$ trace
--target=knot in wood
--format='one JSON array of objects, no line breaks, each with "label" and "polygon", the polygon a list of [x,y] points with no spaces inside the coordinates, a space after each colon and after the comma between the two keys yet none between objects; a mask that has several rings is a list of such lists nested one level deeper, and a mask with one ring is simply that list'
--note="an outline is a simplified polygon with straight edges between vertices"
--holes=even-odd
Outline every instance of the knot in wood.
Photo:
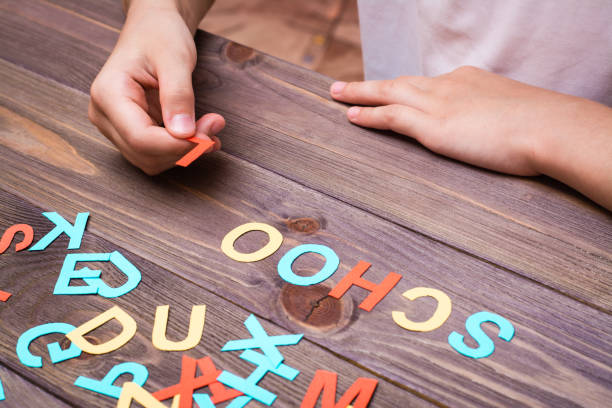
[{"label": "knot in wood", "polygon": [[257,53],[251,48],[234,42],[229,42],[225,49],[225,53],[228,59],[233,62],[239,64],[243,64],[255,58]]},{"label": "knot in wood", "polygon": [[[71,341],[66,337],[65,337],[58,343],[60,343],[60,347],[64,350],[70,347],[71,343]],[[100,344],[100,341],[96,338],[92,336],[84,336],[85,339],[92,344],[96,345]],[[83,360],[88,359],[94,356],[94,355],[86,353],[81,353],[81,355],[76,359]]]},{"label": "knot in wood", "polygon": [[324,285],[305,286],[297,286],[289,284],[285,284],[281,290],[280,299],[281,306],[289,319],[297,324],[322,331],[338,328],[348,321],[345,317],[345,308],[342,300],[336,299],[328,296],[330,288]]},{"label": "knot in wood", "polygon": [[305,218],[300,218],[290,219],[286,221],[287,226],[289,230],[296,232],[307,234],[312,234],[320,229],[320,223],[316,219],[308,217],[303,217]]}]

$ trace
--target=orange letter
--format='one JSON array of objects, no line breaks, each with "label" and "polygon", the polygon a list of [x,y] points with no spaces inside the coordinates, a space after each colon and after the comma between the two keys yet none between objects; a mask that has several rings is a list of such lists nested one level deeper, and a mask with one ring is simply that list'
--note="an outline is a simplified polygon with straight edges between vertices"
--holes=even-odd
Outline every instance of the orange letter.
[{"label": "orange letter", "polygon": [[337,380],[337,374],[335,373],[322,370],[317,370],[313,379],[305,395],[300,408],[314,408],[318,399],[322,391],[321,408],[346,408],[353,401],[355,401],[354,408],[366,408],[370,401],[377,385],[378,381],[374,379],[362,378],[358,378],[344,394],[337,403],[335,403]]},{"label": "orange letter", "polygon": [[28,247],[32,243],[34,235],[33,229],[30,225],[26,224],[17,224],[8,228],[2,236],[0,240],[0,254],[6,251],[9,247],[17,232],[22,232],[24,235],[24,239],[20,242],[16,244],[15,251],[17,252],[22,250]]},{"label": "orange letter", "polygon": [[352,285],[358,286],[371,292],[359,306],[362,310],[371,311],[378,302],[383,299],[398,282],[401,278],[401,275],[393,272],[389,273],[379,285],[375,284],[360,277],[370,268],[371,264],[364,261],[359,261],[357,265],[329,292],[329,296],[339,298],[343,296]]}]

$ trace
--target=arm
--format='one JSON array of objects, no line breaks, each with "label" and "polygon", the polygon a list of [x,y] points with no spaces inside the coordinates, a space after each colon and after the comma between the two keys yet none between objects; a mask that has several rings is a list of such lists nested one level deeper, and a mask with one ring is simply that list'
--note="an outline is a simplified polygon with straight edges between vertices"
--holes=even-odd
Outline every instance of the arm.
[{"label": "arm", "polygon": [[203,116],[196,122],[193,90],[191,77],[197,58],[193,36],[199,22],[213,1],[208,0],[125,0],[124,7],[127,11],[127,18],[114,50],[92,84],[89,111],[90,119],[108,139],[112,141],[128,160],[148,174],[156,174],[173,166],[176,161],[194,146],[185,139],[196,135],[201,138],[215,140],[215,149],[220,149],[220,142],[214,135],[224,127],[225,121],[220,115],[211,113]]},{"label": "arm", "polygon": [[172,11],[178,11],[193,35],[204,16],[213,4],[215,0],[122,0],[124,13],[127,15],[133,3],[136,4],[136,8],[140,8],[144,7],[164,9]]},{"label": "arm", "polygon": [[535,164],[538,172],[556,179],[574,188],[603,206],[612,211],[612,109],[603,105],[584,99],[564,95],[558,99],[564,103],[557,107],[558,113],[547,132],[543,132],[538,139],[538,144],[535,150]]},{"label": "arm", "polygon": [[472,67],[462,67],[448,74],[433,78],[423,77],[403,77],[390,81],[368,81],[345,84],[339,81],[331,86],[331,96],[343,102],[367,106],[350,108],[347,113],[349,120],[358,125],[380,129],[388,129],[414,138],[433,151],[471,164],[506,173],[526,176],[544,174],[559,180],[581,192],[608,209],[612,209],[612,109],[591,101],[531,86]]}]

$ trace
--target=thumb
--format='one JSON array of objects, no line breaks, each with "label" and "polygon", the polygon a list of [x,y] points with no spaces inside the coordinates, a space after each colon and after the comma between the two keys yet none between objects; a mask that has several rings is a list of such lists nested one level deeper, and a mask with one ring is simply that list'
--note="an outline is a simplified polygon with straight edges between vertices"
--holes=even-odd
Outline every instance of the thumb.
[{"label": "thumb", "polygon": [[168,64],[164,64],[158,67],[157,72],[159,84],[160,103],[162,110],[163,121],[166,128],[171,135],[178,138],[186,138],[194,136],[196,128],[195,123],[194,100],[194,94],[192,82],[192,73],[190,68],[190,64],[181,63],[180,60],[171,59]]}]

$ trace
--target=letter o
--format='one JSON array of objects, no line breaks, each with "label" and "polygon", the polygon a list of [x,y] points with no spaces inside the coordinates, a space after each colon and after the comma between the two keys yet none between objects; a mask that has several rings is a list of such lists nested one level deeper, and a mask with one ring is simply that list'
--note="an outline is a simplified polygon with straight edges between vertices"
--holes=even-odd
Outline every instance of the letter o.
[{"label": "letter o", "polygon": [[[286,281],[295,285],[304,286],[310,286],[321,282],[327,279],[337,271],[340,262],[336,253],[330,248],[323,245],[305,244],[296,247],[287,252],[280,260],[277,267],[279,275]],[[300,276],[295,274],[292,269],[293,262],[300,256],[308,252],[318,253],[326,258],[326,262],[322,269],[316,274],[312,276]]]},{"label": "letter o", "polygon": [[[228,233],[223,239],[221,246],[223,253],[231,259],[241,262],[253,262],[261,260],[271,255],[279,249],[283,240],[282,234],[275,228],[267,224],[261,223],[247,223],[237,227]],[[241,236],[250,231],[261,231],[266,233],[269,237],[269,241],[263,248],[251,253],[242,253],[235,250],[234,245],[235,241]]]}]

